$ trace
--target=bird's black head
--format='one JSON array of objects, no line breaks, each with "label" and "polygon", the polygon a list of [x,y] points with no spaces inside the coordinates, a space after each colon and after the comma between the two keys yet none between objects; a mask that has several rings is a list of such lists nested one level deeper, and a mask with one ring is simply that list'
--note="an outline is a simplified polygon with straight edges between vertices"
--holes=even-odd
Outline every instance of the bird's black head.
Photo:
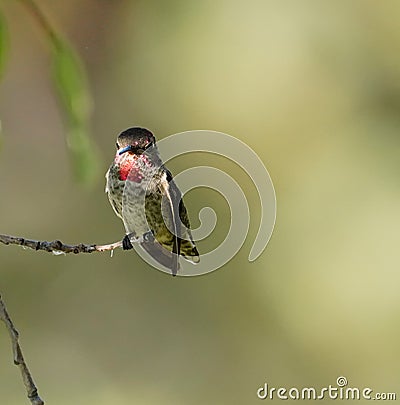
[{"label": "bird's black head", "polygon": [[118,137],[116,146],[117,146],[119,156],[127,152],[132,152],[136,154],[140,154],[149,148],[155,145],[156,141],[154,135],[150,131],[145,128],[138,127],[134,127],[126,130],[121,133]]}]

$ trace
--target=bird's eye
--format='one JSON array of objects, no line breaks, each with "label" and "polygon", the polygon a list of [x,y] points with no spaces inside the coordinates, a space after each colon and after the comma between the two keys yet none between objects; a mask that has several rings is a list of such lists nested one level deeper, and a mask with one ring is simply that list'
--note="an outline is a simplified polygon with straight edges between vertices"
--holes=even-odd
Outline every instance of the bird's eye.
[{"label": "bird's eye", "polygon": [[116,148],[119,149],[119,146],[117,142],[116,144]]},{"label": "bird's eye", "polygon": [[137,155],[138,154],[142,154],[144,151],[144,149],[140,148],[136,150]]}]

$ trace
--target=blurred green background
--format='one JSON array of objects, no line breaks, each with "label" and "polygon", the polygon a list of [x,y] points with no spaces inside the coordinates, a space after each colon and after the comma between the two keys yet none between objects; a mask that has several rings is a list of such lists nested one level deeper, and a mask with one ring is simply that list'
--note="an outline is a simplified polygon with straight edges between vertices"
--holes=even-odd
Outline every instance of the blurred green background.
[{"label": "blurred green background", "polygon": [[[47,240],[60,239],[65,242],[108,243],[122,238],[123,226],[113,213],[105,196],[103,175],[114,156],[115,135],[132,124],[149,127],[159,139],[173,133],[193,129],[210,129],[229,133],[250,145],[266,164],[277,190],[278,214],[274,234],[264,254],[253,264],[247,261],[260,217],[258,197],[245,175],[230,162],[204,154],[176,159],[169,166],[175,174],[195,164],[214,165],[229,172],[245,190],[252,211],[251,230],[243,248],[231,262],[212,274],[191,278],[174,278],[151,268],[133,253],[56,256],[0,244],[0,290],[21,336],[25,356],[44,399],[50,404],[256,404],[256,390],[266,382],[275,387],[327,386],[344,374],[352,387],[370,387],[376,392],[399,392],[400,366],[399,232],[400,116],[400,2],[394,0],[338,2],[304,1],[136,1],[72,0],[65,2],[40,1],[41,7],[56,28],[64,33],[84,61],[93,97],[92,136],[100,161],[95,183],[89,191],[74,180],[66,144],[64,119],[51,78],[49,46],[39,25],[20,3],[8,1],[1,5],[10,29],[9,55],[0,93],[0,111],[3,130],[0,155],[0,233]],[[0,325],[0,391],[3,404],[27,404],[18,369],[13,366],[7,329]],[[209,204],[218,212],[219,227],[210,239],[199,244],[204,252],[223,238],[229,213],[226,202],[215,193],[199,188],[185,197],[195,226],[199,209]]]}]

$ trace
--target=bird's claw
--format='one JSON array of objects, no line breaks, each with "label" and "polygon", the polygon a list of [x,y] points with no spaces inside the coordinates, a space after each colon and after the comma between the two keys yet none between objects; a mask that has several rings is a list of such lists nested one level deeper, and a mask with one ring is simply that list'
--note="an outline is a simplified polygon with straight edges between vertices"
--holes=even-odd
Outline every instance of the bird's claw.
[{"label": "bird's claw", "polygon": [[144,242],[149,242],[154,241],[154,236],[152,231],[149,231],[145,233],[142,237]]},{"label": "bird's claw", "polygon": [[124,250],[129,250],[133,248],[132,242],[137,243],[150,242],[154,240],[154,236],[151,230],[139,237],[136,237],[133,233],[126,235],[125,236],[122,242],[123,251]]},{"label": "bird's claw", "polygon": [[123,239],[122,244],[123,250],[128,250],[133,249],[133,246],[130,239],[130,235],[125,235],[125,237]]}]

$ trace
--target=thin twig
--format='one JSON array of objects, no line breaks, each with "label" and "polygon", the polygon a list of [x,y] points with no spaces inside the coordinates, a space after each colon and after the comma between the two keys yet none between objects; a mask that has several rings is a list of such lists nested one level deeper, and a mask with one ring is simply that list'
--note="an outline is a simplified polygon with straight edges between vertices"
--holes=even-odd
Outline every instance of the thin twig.
[{"label": "thin twig", "polygon": [[23,237],[18,237],[0,234],[0,243],[7,245],[13,244],[29,248],[35,250],[40,250],[56,254],[65,253],[72,253],[76,254],[83,253],[102,252],[107,251],[113,251],[114,249],[122,247],[122,241],[117,242],[109,244],[102,245],[88,244],[79,244],[71,245],[65,244],[58,240],[52,241],[51,242],[45,241],[40,241],[22,238]]},{"label": "thin twig", "polygon": [[56,32],[44,14],[38,6],[34,0],[20,0],[29,10],[33,16],[34,16],[48,36],[53,44],[57,44],[59,40],[58,36]]},{"label": "thin twig", "polygon": [[18,366],[20,370],[25,387],[30,401],[32,405],[44,405],[44,401],[39,397],[38,391],[36,387],[31,374],[28,368],[24,359],[20,345],[18,340],[19,336],[18,332],[15,328],[11,319],[7,311],[3,299],[0,294],[0,318],[5,324],[10,336],[11,340],[14,359],[14,364]]}]

